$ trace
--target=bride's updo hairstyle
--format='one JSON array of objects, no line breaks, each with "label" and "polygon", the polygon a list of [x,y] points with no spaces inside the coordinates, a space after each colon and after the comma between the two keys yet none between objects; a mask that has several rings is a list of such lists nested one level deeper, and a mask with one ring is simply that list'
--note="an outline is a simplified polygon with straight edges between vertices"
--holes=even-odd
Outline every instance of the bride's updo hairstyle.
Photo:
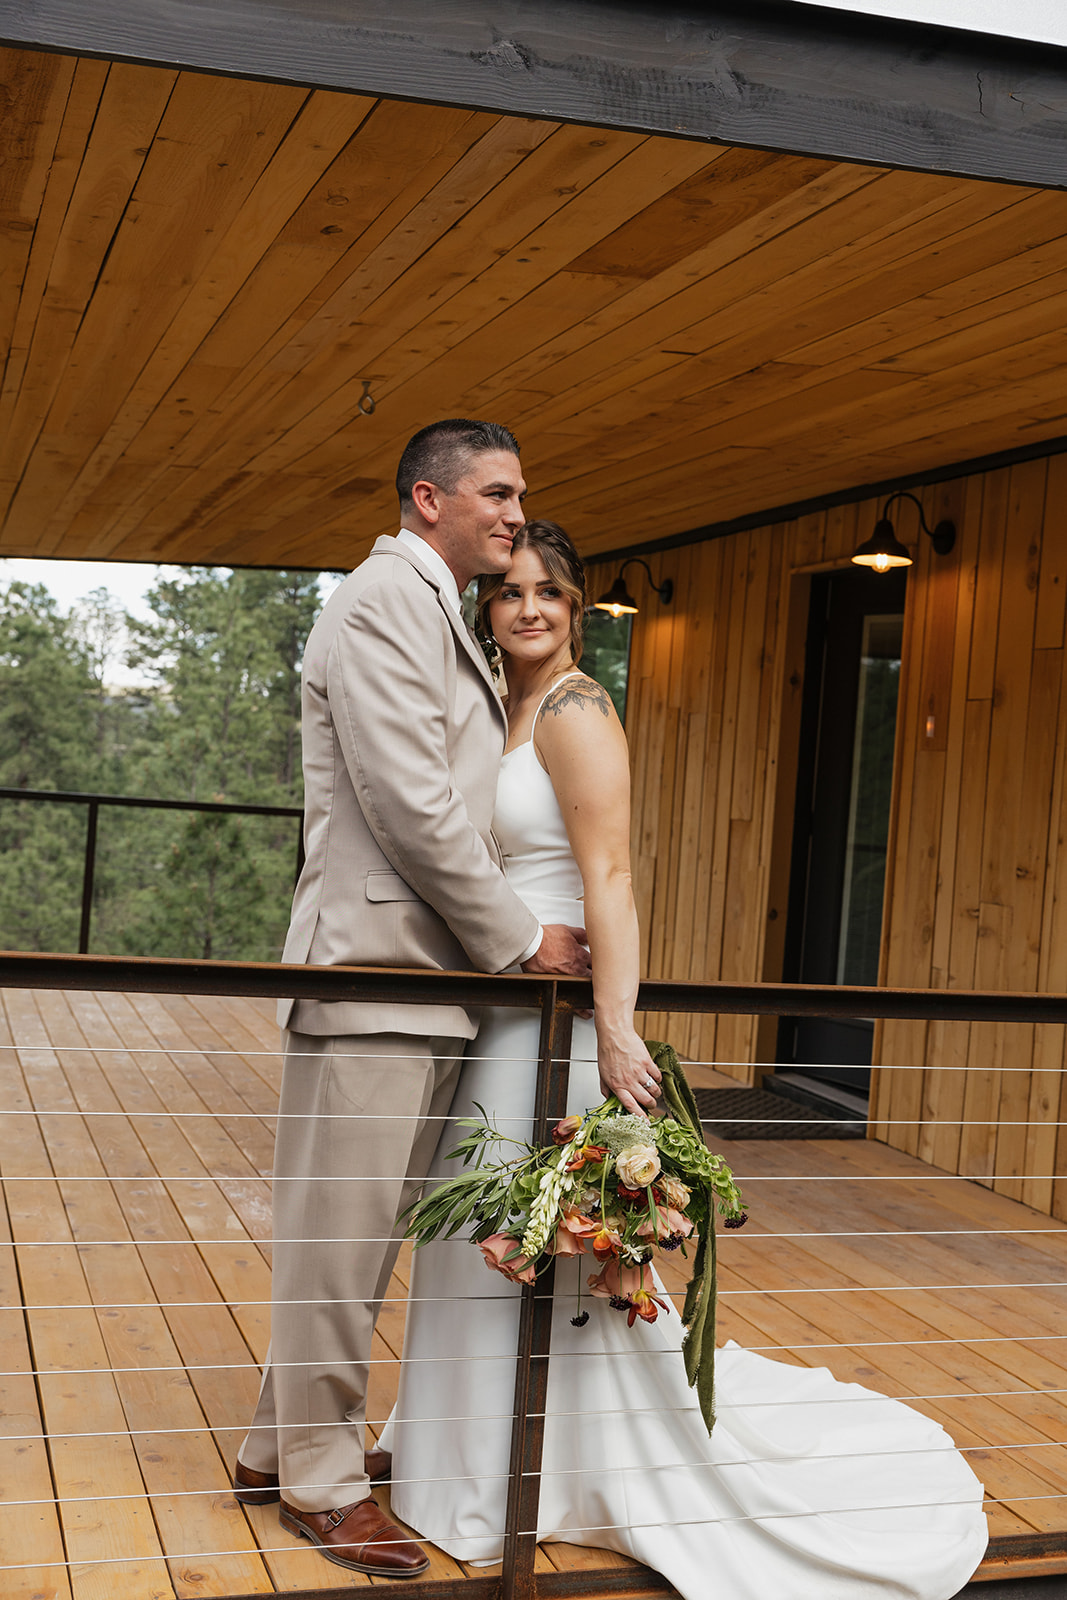
[{"label": "bride's updo hairstyle", "polygon": [[[525,524],[515,537],[512,550],[530,549],[540,557],[551,581],[571,603],[570,641],[573,660],[577,664],[583,652],[584,617],[588,602],[583,562],[568,534],[556,523],[546,520],[535,520]],[[505,574],[482,575],[478,580],[476,630],[482,640],[495,645],[489,615],[490,603],[507,583],[509,577]]]}]

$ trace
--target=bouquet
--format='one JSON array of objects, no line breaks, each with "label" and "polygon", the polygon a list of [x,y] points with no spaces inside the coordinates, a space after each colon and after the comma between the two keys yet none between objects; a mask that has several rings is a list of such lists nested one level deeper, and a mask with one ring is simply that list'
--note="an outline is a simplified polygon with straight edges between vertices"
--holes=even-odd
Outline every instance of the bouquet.
[{"label": "bouquet", "polygon": [[[695,1387],[709,1433],[715,1420],[713,1394],[716,1207],[729,1227],[740,1227],[748,1219],[728,1165],[706,1148],[693,1095],[671,1046],[652,1041],[646,1046],[661,1072],[665,1113],[648,1119],[626,1111],[614,1095],[583,1116],[568,1116],[554,1127],[551,1145],[539,1147],[500,1134],[488,1120],[461,1119],[459,1125],[470,1130],[450,1153],[468,1168],[408,1208],[406,1232],[420,1245],[466,1228],[490,1266],[515,1282],[531,1284],[556,1256],[590,1255],[600,1268],[587,1279],[589,1292],[634,1321],[654,1322],[665,1303],[654,1293],[650,1265],[657,1252],[683,1251],[695,1240],[693,1267],[681,1319],[686,1329],[683,1353],[689,1384]],[[509,1159],[492,1161],[489,1154],[505,1144],[520,1151]],[[584,1326],[589,1314],[580,1309],[580,1291],[575,1326]]]}]

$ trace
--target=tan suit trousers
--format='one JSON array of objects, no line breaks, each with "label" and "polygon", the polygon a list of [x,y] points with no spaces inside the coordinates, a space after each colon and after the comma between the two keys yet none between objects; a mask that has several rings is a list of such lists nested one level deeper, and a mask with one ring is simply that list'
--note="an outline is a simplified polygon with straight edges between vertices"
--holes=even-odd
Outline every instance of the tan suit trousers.
[{"label": "tan suit trousers", "polygon": [[260,1472],[278,1472],[285,1501],[302,1510],[326,1510],[361,1501],[371,1492],[363,1466],[364,1428],[372,1335],[401,1241],[394,1221],[428,1171],[455,1088],[464,1040],[391,1034],[317,1036],[290,1032],[286,1042],[274,1172],[274,1229],[271,1348],[254,1419],[239,1456],[244,1464]]}]

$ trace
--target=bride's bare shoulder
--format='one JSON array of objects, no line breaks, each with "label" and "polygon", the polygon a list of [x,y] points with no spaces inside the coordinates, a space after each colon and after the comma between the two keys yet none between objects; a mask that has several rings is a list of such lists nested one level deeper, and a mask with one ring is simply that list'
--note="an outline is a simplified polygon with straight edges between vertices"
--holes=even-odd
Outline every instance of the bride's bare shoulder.
[{"label": "bride's bare shoulder", "polygon": [[563,679],[549,692],[541,706],[539,720],[559,719],[567,714],[595,712],[610,720],[615,716],[613,704],[606,690],[595,680],[583,674],[577,674]]}]

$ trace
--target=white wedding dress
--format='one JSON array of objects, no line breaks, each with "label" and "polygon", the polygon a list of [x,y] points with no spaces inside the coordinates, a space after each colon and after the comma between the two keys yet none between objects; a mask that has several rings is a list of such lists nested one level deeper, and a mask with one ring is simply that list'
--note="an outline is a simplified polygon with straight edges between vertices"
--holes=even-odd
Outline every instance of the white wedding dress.
[{"label": "white wedding dress", "polygon": [[[676,1309],[633,1327],[604,1300],[582,1296],[589,1323],[575,1329],[576,1288],[598,1265],[582,1256],[557,1262],[539,1536],[623,1552],[663,1574],[689,1600],[950,1600],[981,1561],[987,1541],[981,1485],[942,1427],[903,1404],[817,1370],[774,1362],[729,1343],[716,1354],[717,1423],[710,1440],[678,1354],[683,1332]],[[381,1443],[393,1453],[392,1511],[418,1533],[462,1561],[499,1561],[506,1503],[519,1291],[486,1267],[477,1248],[458,1238],[416,1249],[398,1403]],[[528,742],[503,758],[494,825],[512,885],[543,921],[582,925],[581,884],[549,779]],[[531,1127],[539,1025],[534,1014],[502,1010],[487,1013],[462,1073],[451,1115],[477,1117],[482,1106],[500,1130],[525,1139]],[[592,1023],[576,1022],[568,1109],[580,1112],[601,1102]],[[454,1175],[458,1163],[443,1159],[457,1135],[448,1128],[437,1156],[433,1177]]]}]

